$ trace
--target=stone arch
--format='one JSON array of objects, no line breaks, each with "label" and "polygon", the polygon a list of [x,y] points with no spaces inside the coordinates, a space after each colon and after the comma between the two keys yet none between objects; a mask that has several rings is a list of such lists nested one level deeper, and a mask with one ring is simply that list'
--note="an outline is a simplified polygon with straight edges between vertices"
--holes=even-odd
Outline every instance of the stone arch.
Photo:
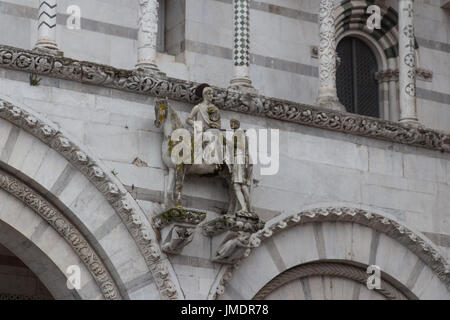
[{"label": "stone arch", "polygon": [[378,43],[383,51],[387,60],[398,58],[398,12],[393,8],[377,3],[381,10],[381,14],[382,18],[381,23],[381,29],[370,30],[367,26],[367,20],[370,16],[365,11],[370,4],[365,1],[351,0],[346,0],[341,2],[341,4],[335,8],[335,17],[336,35],[337,39],[341,39],[344,33],[351,30],[354,31],[358,30],[365,34],[367,40],[370,38],[372,43]]},{"label": "stone arch", "polygon": [[382,117],[386,120],[397,121],[399,118],[399,113],[397,79],[398,61],[398,12],[393,8],[379,3],[375,3],[380,7],[382,16],[381,25],[381,29],[370,30],[367,26],[367,20],[369,16],[366,12],[367,7],[371,4],[365,1],[345,0],[335,9],[336,20],[335,20],[337,44],[345,37],[355,37],[366,43],[372,50],[377,60],[379,68],[377,75],[377,79],[379,83],[379,91],[380,101],[385,102],[380,107]]},{"label": "stone arch", "polygon": [[[153,228],[142,210],[120,182],[89,152],[78,144],[56,125],[25,107],[14,104],[4,99],[0,99],[0,167],[8,178],[21,183],[29,190],[33,190],[40,198],[67,219],[92,248],[108,270],[123,298],[168,299],[184,298],[171,265],[166,256],[161,253]],[[20,195],[15,197],[30,207],[29,198]],[[59,241],[64,241],[62,236]]]},{"label": "stone arch", "polygon": [[[333,293],[333,284],[331,280],[329,290],[322,288],[323,292],[319,292],[325,298],[327,298],[327,293],[336,298],[359,298],[361,289],[367,286],[368,275],[366,271],[368,266],[363,266],[351,264],[345,261],[335,261],[324,261],[302,264],[292,268],[284,272],[273,279],[262,288],[254,297],[255,300],[264,300],[273,296],[289,296],[288,292],[293,290],[286,290],[286,286],[297,280],[302,281],[301,285],[303,290],[303,298],[308,299],[312,299],[311,289],[308,283],[303,284],[303,281],[316,277],[326,277],[338,279],[345,279],[349,281]],[[382,273],[380,289],[374,288],[374,292],[379,294],[382,298],[390,300],[405,300],[409,299],[416,300],[417,298],[411,291],[397,283],[391,284],[388,275]],[[346,289],[347,294],[340,292]],[[360,285],[355,287],[356,283]]]},{"label": "stone arch", "polygon": [[[421,235],[383,214],[372,213],[365,210],[335,207],[329,208],[310,209],[294,215],[283,215],[275,218],[267,223],[265,229],[257,233],[262,243],[236,266],[224,266],[211,292],[211,299],[219,296],[223,299],[252,299],[272,281],[289,270],[313,263],[335,263],[362,267],[370,265],[378,265],[383,273],[382,278],[387,279],[389,284],[408,298],[435,299],[450,298],[450,266],[431,242]],[[265,272],[253,272],[256,265]]]},{"label": "stone arch", "polygon": [[[99,299],[103,298],[102,292],[96,284],[95,280],[82,263],[80,259],[73,250],[70,250],[69,245],[59,240],[59,236],[53,228],[43,228],[43,224],[44,220],[34,213],[35,212],[13,196],[2,190],[0,192],[1,207],[0,212],[0,243],[22,260],[27,266],[39,279],[46,287],[55,299],[63,300],[84,299]],[[80,290],[69,290],[66,284],[65,270],[70,265],[76,265],[81,266],[80,278],[82,281]],[[45,240],[38,234],[41,229],[45,235]],[[60,259],[64,256],[64,260]]]}]

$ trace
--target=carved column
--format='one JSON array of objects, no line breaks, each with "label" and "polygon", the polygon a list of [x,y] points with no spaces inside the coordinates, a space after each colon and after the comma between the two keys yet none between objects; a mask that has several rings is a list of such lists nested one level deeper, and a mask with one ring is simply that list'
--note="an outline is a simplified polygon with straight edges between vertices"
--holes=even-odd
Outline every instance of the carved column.
[{"label": "carved column", "polygon": [[246,92],[256,93],[256,89],[253,88],[250,78],[250,21],[250,0],[233,0],[233,22],[234,26],[233,47],[233,77],[230,83],[230,88]]},{"label": "carved column", "polygon": [[414,0],[399,0],[399,86],[400,92],[399,96],[400,104],[400,122],[405,124],[414,126],[418,125],[417,109],[416,104],[416,63],[415,48],[414,25],[413,21],[414,17]]},{"label": "carved column", "polygon": [[38,21],[38,40],[35,46],[35,49],[41,51],[51,54],[62,54],[58,49],[56,41],[56,25],[57,5],[56,0],[39,0]]},{"label": "carved column", "polygon": [[345,107],[340,103],[337,96],[336,81],[336,69],[337,65],[336,56],[336,49],[334,9],[334,0],[320,0],[319,19],[320,42],[319,47],[319,86],[317,102],[320,106],[339,111],[346,111]]},{"label": "carved column", "polygon": [[385,108],[385,118],[391,121],[399,121],[398,94],[398,90],[397,86],[399,75],[398,70],[388,69],[386,70],[380,71],[376,73],[376,78],[379,84],[384,86],[384,90],[387,90],[387,108]]},{"label": "carved column", "polygon": [[159,5],[158,0],[139,0],[138,34],[138,54],[136,68],[151,73],[160,73],[158,68],[156,65],[158,22],[158,9]]}]

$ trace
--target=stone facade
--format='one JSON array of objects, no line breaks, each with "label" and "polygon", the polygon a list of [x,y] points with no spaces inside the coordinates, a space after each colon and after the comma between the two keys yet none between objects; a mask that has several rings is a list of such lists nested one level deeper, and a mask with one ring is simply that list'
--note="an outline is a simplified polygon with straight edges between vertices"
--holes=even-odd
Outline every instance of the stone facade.
[{"label": "stone facade", "polygon": [[[397,84],[402,72],[395,51],[400,31],[396,28],[396,1],[379,1],[384,16],[382,32],[373,34],[341,17],[352,14],[358,22],[369,4],[364,1],[334,1],[336,42],[347,34],[365,38],[386,55],[380,56],[379,73],[383,119],[364,117],[316,105],[320,83],[319,0],[282,0],[249,1],[249,16],[241,17],[250,31],[235,39],[234,7],[245,0],[166,0],[159,28],[149,27],[152,51],[156,45],[153,36],[165,34],[165,52],[144,52],[139,56],[139,8],[154,1],[91,0],[79,1],[81,12],[81,30],[66,29],[68,0],[57,0],[55,51],[33,50],[40,39],[38,25],[39,8],[35,0],[0,2],[0,30],[15,29],[16,33],[0,32],[0,245],[0,276],[9,283],[22,272],[2,265],[2,261],[20,261],[34,274],[26,283],[36,283],[36,290],[13,291],[0,283],[0,297],[75,299],[401,299],[450,299],[450,67],[450,12],[445,1],[405,1],[414,3],[416,96],[418,127],[399,124],[401,114]],[[221,234],[216,230],[228,230],[223,216],[229,205],[228,187],[217,177],[185,176],[182,207],[193,209],[168,213],[162,205],[170,174],[162,158],[163,131],[155,126],[157,98],[166,98],[183,122],[200,99],[194,94],[199,82],[213,85],[215,106],[219,107],[225,129],[230,119],[239,119],[243,129],[279,129],[279,173],[272,176],[259,175],[261,165],[255,164],[253,182],[253,208],[263,224],[252,229],[235,228]],[[237,59],[233,54],[234,42],[247,43],[251,45],[245,69],[255,91],[229,87]],[[368,290],[365,284],[366,267],[377,264],[386,275],[381,290]],[[81,289],[69,290],[66,285],[67,266],[81,266]],[[148,73],[138,69],[139,57],[152,61]],[[26,247],[20,245],[25,239],[31,244]]]}]

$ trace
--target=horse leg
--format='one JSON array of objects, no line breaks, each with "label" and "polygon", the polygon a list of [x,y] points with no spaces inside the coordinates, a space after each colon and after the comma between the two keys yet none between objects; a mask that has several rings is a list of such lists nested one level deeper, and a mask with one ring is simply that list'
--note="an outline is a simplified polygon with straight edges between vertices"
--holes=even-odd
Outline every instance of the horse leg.
[{"label": "horse leg", "polygon": [[174,200],[174,196],[175,178],[176,171],[175,173],[175,168],[171,168],[170,166],[168,177],[167,184],[164,195],[164,203],[166,206],[167,209]]},{"label": "horse leg", "polygon": [[185,166],[183,165],[178,165],[176,169],[176,175],[175,195],[176,193],[175,200],[175,206],[177,207],[181,207],[182,205],[182,190],[184,181],[185,173]]}]

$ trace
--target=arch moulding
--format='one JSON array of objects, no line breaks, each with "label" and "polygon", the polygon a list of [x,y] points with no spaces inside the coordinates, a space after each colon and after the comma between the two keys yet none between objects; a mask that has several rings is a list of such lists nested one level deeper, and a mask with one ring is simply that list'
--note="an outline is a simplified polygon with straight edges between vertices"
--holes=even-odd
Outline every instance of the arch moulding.
[{"label": "arch moulding", "polygon": [[[379,265],[382,271],[391,279],[390,284],[396,284],[396,290],[391,290],[391,295],[398,291],[410,298],[428,299],[431,295],[440,293],[450,298],[450,265],[433,244],[419,233],[382,214],[369,212],[361,209],[342,207],[332,207],[328,208],[312,208],[296,214],[279,216],[266,223],[266,227],[255,234],[254,248],[248,250],[244,258],[236,264],[222,267],[210,291],[209,299],[228,298],[242,298],[249,299],[261,297],[271,293],[262,289],[272,281],[281,281],[277,277],[293,268],[301,268],[310,263],[329,263],[333,264],[366,266],[374,264]],[[428,277],[423,283],[433,283],[437,289],[427,293],[415,285],[419,276]],[[266,261],[272,261],[267,266],[267,274],[251,272],[251,268]],[[235,296],[234,286],[239,286],[239,291],[244,293],[243,297]],[[352,232],[358,232],[358,241],[352,241]],[[359,243],[360,249],[354,249],[355,242]],[[411,274],[415,274],[412,280],[406,277]],[[227,291],[229,285],[233,286],[233,290]]]},{"label": "arch moulding", "polygon": [[[172,266],[165,255],[161,251],[158,243],[156,234],[141,208],[123,186],[100,161],[63,131],[54,123],[25,107],[14,104],[0,97],[0,118],[29,133],[65,159],[79,174],[85,177],[94,189],[98,191],[105,202],[109,204],[111,210],[118,216],[136,245],[155,282],[157,288],[162,299],[183,299],[184,297]],[[37,187],[40,194],[55,201],[59,204],[64,204],[59,195],[49,190],[44,186],[18,170],[10,166],[4,161],[0,159],[0,165],[19,178],[6,174],[1,173],[0,180],[2,188],[42,215],[41,208],[47,208],[44,214],[58,214],[54,203],[42,202],[46,199],[31,191]],[[61,236],[70,242],[67,237],[71,235],[70,230],[76,231],[76,227],[67,221],[61,225],[54,226]],[[79,238],[84,244],[85,237],[78,231]],[[84,249],[73,246],[74,250],[81,254],[79,250]],[[81,259],[86,262],[87,256],[82,255]],[[109,297],[107,293],[109,289],[105,286],[105,295]],[[43,217],[46,221],[52,224],[48,217]],[[95,274],[96,270],[91,269]]]}]

